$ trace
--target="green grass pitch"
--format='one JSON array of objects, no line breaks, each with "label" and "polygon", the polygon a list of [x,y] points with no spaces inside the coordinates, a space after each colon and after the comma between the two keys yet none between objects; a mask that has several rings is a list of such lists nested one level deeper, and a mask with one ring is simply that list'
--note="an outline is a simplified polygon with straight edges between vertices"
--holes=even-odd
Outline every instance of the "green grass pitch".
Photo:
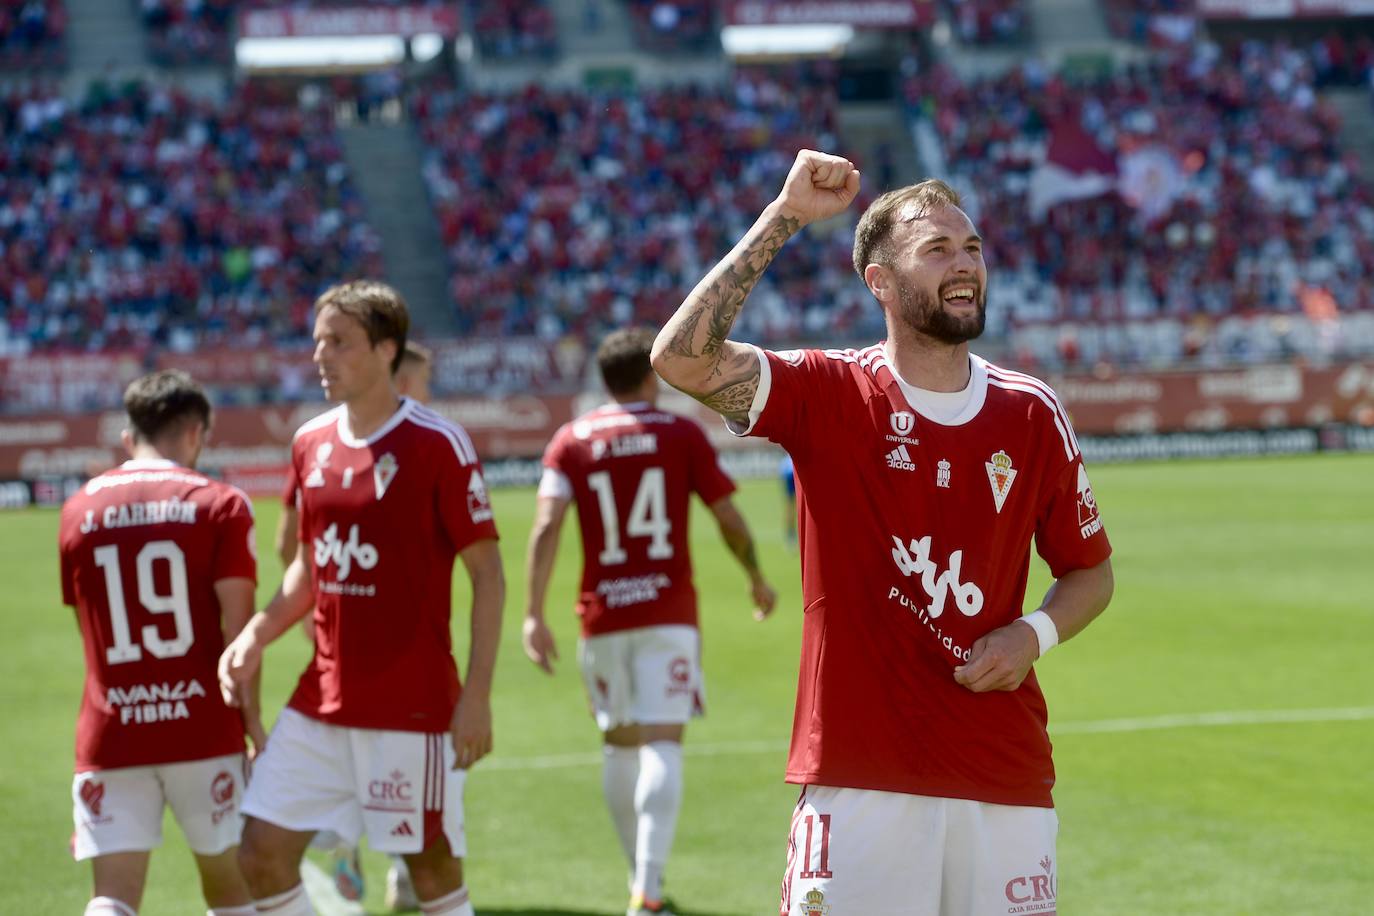
[{"label": "green grass pitch", "polygon": [[[1374,565],[1374,457],[1324,457],[1098,467],[1092,478],[1116,552],[1117,597],[1104,618],[1042,664],[1059,776],[1061,914],[1357,914],[1374,905]],[[703,613],[709,716],[689,728],[685,803],[668,876],[669,891],[692,915],[774,914],[794,788],[781,782],[797,665],[800,607],[796,557],[782,543],[777,482],[746,482],[738,499],[759,541],[761,560],[781,593],[780,611],[762,625],[749,618],[745,582],[702,512],[694,520],[693,541]],[[497,753],[475,769],[468,783],[469,883],[480,914],[586,914],[624,911],[626,874],[601,797],[597,739],[574,668],[576,628],[569,608],[579,560],[574,522],[566,528],[550,613],[564,659],[552,680],[525,661],[519,647],[524,548],[534,505],[530,489],[495,492],[510,591],[495,700]],[[0,786],[0,914],[79,913],[89,892],[89,869],[69,859],[71,736],[82,674],[79,638],[58,589],[54,510],[0,514],[0,579],[3,583]],[[143,911],[146,915],[203,913],[193,868],[179,834],[169,820],[164,845],[154,856]],[[306,643],[293,635],[272,648],[266,661],[265,708],[275,716],[305,660]],[[259,506],[263,602],[280,578],[269,545],[278,508],[266,501]],[[383,858],[367,855],[369,912],[381,912]],[[460,588],[454,627],[465,659],[466,596]],[[1028,600],[1037,601],[1047,581],[1037,565]]]}]

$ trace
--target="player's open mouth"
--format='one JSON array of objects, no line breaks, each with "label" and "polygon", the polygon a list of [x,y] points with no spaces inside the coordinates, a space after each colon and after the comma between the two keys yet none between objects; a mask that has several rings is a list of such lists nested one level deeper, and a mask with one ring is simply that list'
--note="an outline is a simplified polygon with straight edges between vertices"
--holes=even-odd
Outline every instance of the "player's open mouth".
[{"label": "player's open mouth", "polygon": [[943,295],[943,301],[950,304],[959,305],[970,305],[975,302],[976,292],[976,288],[972,286],[959,286],[948,289]]}]

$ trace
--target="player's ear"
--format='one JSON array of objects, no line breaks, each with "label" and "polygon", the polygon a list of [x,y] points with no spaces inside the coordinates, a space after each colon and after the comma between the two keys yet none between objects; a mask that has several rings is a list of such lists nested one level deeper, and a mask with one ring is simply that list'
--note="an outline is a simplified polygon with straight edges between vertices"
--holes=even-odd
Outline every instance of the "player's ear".
[{"label": "player's ear", "polygon": [[389,371],[391,366],[395,364],[395,358],[398,352],[397,340],[391,338],[386,338],[377,342],[375,348],[385,360]]},{"label": "player's ear", "polygon": [[121,430],[120,437],[121,443],[126,452],[132,457],[134,453],[135,439],[133,431],[128,428]]},{"label": "player's ear", "polygon": [[874,263],[869,263],[864,270],[864,279],[872,294],[881,302],[886,303],[894,295],[895,289],[891,272],[884,266]]}]

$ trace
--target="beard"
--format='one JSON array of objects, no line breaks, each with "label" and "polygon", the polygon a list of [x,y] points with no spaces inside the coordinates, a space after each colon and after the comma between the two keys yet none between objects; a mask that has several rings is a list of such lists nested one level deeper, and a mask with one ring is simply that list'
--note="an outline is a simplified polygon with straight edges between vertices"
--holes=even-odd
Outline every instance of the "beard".
[{"label": "beard", "polygon": [[972,316],[957,316],[947,311],[943,304],[943,296],[946,288],[957,285],[966,285],[968,281],[958,281],[942,285],[938,296],[934,296],[923,290],[919,290],[904,278],[898,280],[899,304],[899,318],[915,331],[945,344],[957,345],[979,337],[984,331],[986,315],[986,288],[978,283],[975,294],[976,311]]}]

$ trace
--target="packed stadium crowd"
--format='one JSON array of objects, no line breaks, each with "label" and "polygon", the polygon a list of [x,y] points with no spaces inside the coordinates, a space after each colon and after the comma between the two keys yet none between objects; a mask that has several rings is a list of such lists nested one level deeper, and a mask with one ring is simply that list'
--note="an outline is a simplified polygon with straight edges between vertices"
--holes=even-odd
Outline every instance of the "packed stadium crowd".
[{"label": "packed stadium crowd", "polygon": [[65,56],[64,40],[67,22],[66,11],[62,0],[0,0],[0,68],[56,67],[61,64]]},{"label": "packed stadium crowd", "polygon": [[[428,154],[424,169],[448,252],[452,293],[465,334],[534,334],[551,339],[570,332],[594,338],[609,328],[656,320],[679,302],[705,261],[729,247],[756,214],[769,180],[783,173],[793,150],[835,145],[834,89],[822,82],[742,69],[726,89],[697,87],[618,94],[530,90],[514,95],[488,95],[443,89],[417,94],[413,109]],[[784,252],[774,278],[756,291],[758,304],[745,319],[749,334],[780,340],[827,328],[856,333],[862,320],[874,320],[849,265],[849,232],[839,231],[815,248]]]},{"label": "packed stadium crowd", "polygon": [[[1169,316],[1179,318],[1292,312],[1305,304],[1332,299],[1343,309],[1374,308],[1374,197],[1339,141],[1339,118],[1317,94],[1317,68],[1311,50],[1279,44],[1248,43],[1229,48],[1200,44],[1156,54],[1146,63],[1102,80],[1074,81],[1032,62],[994,78],[964,80],[944,66],[927,67],[909,77],[904,90],[913,111],[935,128],[949,173],[968,193],[998,268],[998,301],[1012,325],[1069,320],[1109,322]],[[1109,191],[1032,212],[1042,152],[1061,130],[1080,139],[1076,153],[1120,174]]]},{"label": "packed stadium crowd", "polygon": [[1025,37],[1028,17],[1027,0],[942,0],[953,25],[962,41],[980,44],[1005,42]]},{"label": "packed stadium crowd", "polygon": [[69,104],[55,87],[35,87],[0,97],[0,291],[8,333],[40,349],[101,349],[154,343],[175,348],[233,340],[240,345],[305,335],[314,296],[335,277],[380,273],[380,241],[362,219],[362,205],[350,182],[328,109],[308,110],[249,83],[221,105],[141,83],[118,86],[96,83],[79,104]]}]

